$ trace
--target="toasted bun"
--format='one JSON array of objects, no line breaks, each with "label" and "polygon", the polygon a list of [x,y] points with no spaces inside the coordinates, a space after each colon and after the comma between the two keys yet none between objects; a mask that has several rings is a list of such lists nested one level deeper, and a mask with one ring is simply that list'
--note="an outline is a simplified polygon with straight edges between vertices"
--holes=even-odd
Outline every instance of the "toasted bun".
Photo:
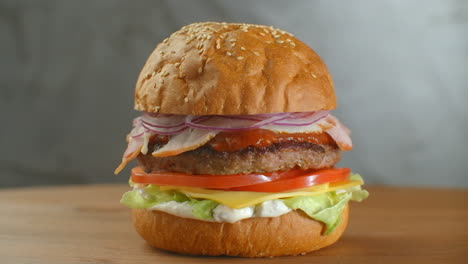
[{"label": "toasted bun", "polygon": [[183,254],[216,256],[221,255],[247,257],[267,257],[302,254],[328,246],[336,242],[343,233],[347,225],[349,210],[347,205],[342,214],[342,221],[333,233],[323,236],[324,225],[308,217],[301,211],[294,211],[278,217],[268,218],[251,218],[232,223],[226,223],[210,222],[178,217],[163,212],[140,209],[133,209],[133,221],[137,231],[151,246],[162,249]]},{"label": "toasted bun", "polygon": [[173,34],[158,45],[148,59],[140,74],[136,85],[135,100],[135,109],[141,111],[188,115],[237,115],[284,112],[299,112],[335,109],[336,105],[332,79],[323,61],[312,49],[289,33],[275,28],[256,25],[206,22],[188,25]]}]

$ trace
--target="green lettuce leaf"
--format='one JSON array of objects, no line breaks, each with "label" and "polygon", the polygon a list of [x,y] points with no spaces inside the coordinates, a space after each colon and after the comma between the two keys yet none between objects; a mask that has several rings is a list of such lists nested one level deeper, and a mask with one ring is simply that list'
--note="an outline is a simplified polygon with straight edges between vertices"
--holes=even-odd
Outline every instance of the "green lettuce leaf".
[{"label": "green lettuce leaf", "polygon": [[295,210],[300,209],[310,217],[325,224],[325,234],[331,234],[339,224],[341,220],[341,213],[347,202],[351,199],[352,195],[351,193],[345,193],[338,195],[333,192],[323,194],[314,196],[297,197],[285,199],[282,201],[290,208]]},{"label": "green lettuce leaf", "polygon": [[158,204],[171,201],[182,202],[186,201],[190,201],[190,198],[179,192],[173,190],[167,191],[161,191],[158,186],[150,185],[143,189],[137,189],[130,191],[126,192],[123,196],[120,202],[125,205],[132,208],[137,208],[141,209],[144,208],[148,208]]},{"label": "green lettuce leaf", "polygon": [[194,199],[189,202],[189,203],[192,207],[192,212],[194,216],[200,219],[208,220],[212,220],[213,218],[213,210],[220,204],[212,200],[198,200]]},{"label": "green lettuce leaf", "polygon": [[143,209],[148,208],[161,203],[175,201],[180,203],[187,202],[192,208],[192,212],[194,216],[200,219],[209,220],[213,220],[212,214],[214,209],[219,204],[216,202],[211,200],[197,199],[192,199],[180,192],[174,190],[162,191],[160,190],[159,186],[153,185],[149,185],[143,189],[136,189],[125,193],[120,202],[125,205],[131,208]]},{"label": "green lettuce leaf", "polygon": [[351,192],[352,195],[351,200],[355,201],[360,202],[365,199],[369,196],[369,194],[367,190],[363,190],[359,189],[361,190],[356,190]]},{"label": "green lettuce leaf", "polygon": [[[301,210],[310,217],[325,224],[325,234],[329,234],[333,232],[339,224],[341,220],[341,213],[345,206],[350,200],[361,201],[368,197],[369,193],[365,190],[361,190],[361,186],[355,186],[350,188],[342,190],[329,192],[317,195],[296,197],[280,199],[290,208],[296,210]],[[175,190],[169,190],[161,191],[159,186],[153,185],[149,185],[142,189],[136,189],[125,193],[121,199],[121,203],[132,208],[149,208],[160,203],[174,201],[182,203],[187,202],[192,208],[192,214],[197,218],[205,220],[213,220],[213,210],[220,204],[214,201],[203,199],[194,199],[189,197],[182,193]],[[361,176],[357,174],[353,174],[349,176],[351,180],[362,180]],[[130,185],[135,185],[130,180]]]},{"label": "green lettuce leaf", "polygon": [[[361,201],[368,197],[369,193],[365,190],[361,190],[361,186],[355,186],[350,188],[338,191],[333,191],[318,195],[312,196],[293,197],[293,198],[282,199],[285,204],[290,208],[295,210],[300,209],[310,217],[325,224],[325,234],[329,234],[334,231],[341,221],[341,213],[345,206],[350,200]],[[361,176],[357,174],[353,174],[349,177],[353,180],[362,180]]]},{"label": "green lettuce leaf", "polygon": [[[368,197],[369,195],[368,191],[364,190],[362,190],[361,185],[357,185],[359,186],[356,186],[346,189],[346,191],[351,193],[352,195],[351,200],[355,201],[360,202]],[[358,181],[364,182],[363,181],[362,177],[358,174],[353,173],[353,174],[350,175],[350,180],[360,180]]]}]

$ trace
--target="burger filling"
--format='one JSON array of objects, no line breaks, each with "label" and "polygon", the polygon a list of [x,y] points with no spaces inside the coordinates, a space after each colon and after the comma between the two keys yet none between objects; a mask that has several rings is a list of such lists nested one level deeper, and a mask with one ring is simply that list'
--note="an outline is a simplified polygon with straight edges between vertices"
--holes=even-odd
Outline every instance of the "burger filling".
[{"label": "burger filling", "polygon": [[359,174],[351,174],[349,182],[339,185],[321,184],[312,188],[298,189],[288,192],[272,193],[230,191],[227,196],[225,191],[196,188],[182,188],[167,186],[136,184],[130,181],[133,190],[124,194],[121,203],[132,208],[137,208],[161,211],[181,217],[208,221],[233,223],[243,219],[255,217],[274,217],[282,215],[294,210],[300,210],[310,217],[323,223],[325,227],[324,233],[329,234],[338,226],[341,220],[341,213],[346,204],[351,200],[360,202],[368,196],[368,192],[361,189],[362,179]]},{"label": "burger filling", "polygon": [[339,161],[341,151],[348,150],[352,147],[348,129],[326,111],[307,113],[290,113],[238,116],[190,116],[146,114],[134,120],[134,128],[127,138],[129,144],[117,173],[131,160],[137,158],[139,166],[133,169],[130,184],[134,189],[124,195],[121,202],[129,207],[161,211],[182,217],[210,221],[233,223],[243,219],[255,217],[276,217],[294,210],[301,210],[308,216],[324,224],[326,233],[332,232],[341,220],[341,212],[349,200],[361,201],[369,194],[359,186],[364,183],[359,175],[350,173],[349,169],[332,167]]},{"label": "burger filling", "polygon": [[[140,153],[137,158],[139,164],[145,172],[159,171],[161,170],[191,174],[195,174],[226,175],[244,173],[257,173],[288,170],[294,168],[313,169],[329,168],[339,161],[341,152],[335,143],[327,144],[316,143],[305,141],[299,141],[292,139],[273,143],[259,147],[252,145],[229,151],[218,151],[216,148],[218,135],[208,143],[194,150],[188,151],[174,156],[160,157],[153,157],[151,154],[144,154]],[[148,144],[148,149],[149,153],[153,152],[156,149],[161,148],[162,144],[156,140]]]}]

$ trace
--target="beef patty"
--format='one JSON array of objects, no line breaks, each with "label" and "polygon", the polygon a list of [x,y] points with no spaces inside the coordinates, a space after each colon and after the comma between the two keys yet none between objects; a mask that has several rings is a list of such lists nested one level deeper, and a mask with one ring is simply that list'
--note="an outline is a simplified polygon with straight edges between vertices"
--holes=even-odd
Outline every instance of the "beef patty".
[{"label": "beef patty", "polygon": [[308,142],[287,141],[277,143],[264,147],[254,147],[250,146],[234,152],[220,152],[213,150],[210,146],[206,145],[191,151],[185,152],[175,156],[163,157],[153,157],[151,154],[155,148],[161,147],[156,143],[149,143],[148,154],[145,155],[141,154],[137,157],[139,165],[147,172],[156,171],[167,171],[191,174],[226,175],[242,173],[258,173],[292,169],[292,168],[315,169],[330,167],[340,160],[340,149],[335,145],[328,145],[316,144]]}]

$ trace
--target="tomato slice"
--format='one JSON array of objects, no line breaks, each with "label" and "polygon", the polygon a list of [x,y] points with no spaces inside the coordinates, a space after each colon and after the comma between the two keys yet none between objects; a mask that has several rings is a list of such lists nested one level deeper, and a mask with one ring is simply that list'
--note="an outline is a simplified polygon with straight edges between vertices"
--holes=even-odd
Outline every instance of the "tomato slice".
[{"label": "tomato slice", "polygon": [[287,171],[258,174],[213,175],[192,175],[183,173],[169,172],[158,172],[146,173],[139,167],[134,167],[131,172],[132,181],[136,183],[177,186],[217,189],[236,191],[278,192],[281,191],[302,188],[328,182],[345,181],[351,171],[347,168],[342,169],[310,170],[292,169]]},{"label": "tomato slice", "polygon": [[138,183],[164,185],[179,186],[204,188],[225,189],[249,185],[269,182],[285,178],[298,176],[304,173],[304,170],[295,169],[283,172],[275,172],[259,174],[245,174],[223,175],[195,175],[173,172],[156,172],[146,173],[139,167],[134,167],[131,172],[132,182]]},{"label": "tomato slice", "polygon": [[332,169],[328,169],[316,171],[309,173],[296,177],[280,179],[275,181],[270,182],[232,188],[228,189],[231,191],[241,191],[264,192],[281,192],[290,190],[303,188],[326,183],[338,182],[342,182],[347,180],[350,173],[350,168],[334,168]]}]

